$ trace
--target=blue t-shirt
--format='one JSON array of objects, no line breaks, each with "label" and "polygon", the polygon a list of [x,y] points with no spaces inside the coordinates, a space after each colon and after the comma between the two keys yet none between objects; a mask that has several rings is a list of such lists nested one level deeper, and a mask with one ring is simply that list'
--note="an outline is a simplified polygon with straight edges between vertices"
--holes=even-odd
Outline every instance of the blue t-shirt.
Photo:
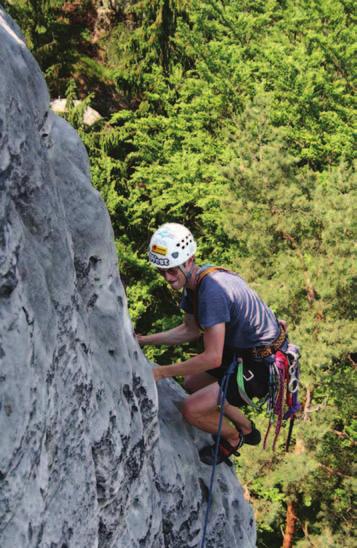
[{"label": "blue t-shirt", "polygon": [[[234,273],[221,271],[216,271],[203,278],[198,290],[198,308],[197,313],[200,326],[204,329],[220,323],[226,323],[225,347],[242,349],[269,345],[279,336],[280,328],[275,316],[271,310],[248,285],[241,277]],[[189,289],[185,289],[179,306],[188,313],[193,314],[193,292]]]}]

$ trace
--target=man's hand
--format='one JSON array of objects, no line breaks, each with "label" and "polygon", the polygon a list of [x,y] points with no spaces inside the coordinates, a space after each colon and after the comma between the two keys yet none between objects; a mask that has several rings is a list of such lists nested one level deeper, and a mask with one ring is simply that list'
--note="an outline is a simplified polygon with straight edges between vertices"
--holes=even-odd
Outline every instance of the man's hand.
[{"label": "man's hand", "polygon": [[280,325],[286,333],[288,330],[288,325],[286,321],[279,319],[278,321]]},{"label": "man's hand", "polygon": [[165,378],[164,373],[164,369],[163,369],[159,366],[153,368],[153,374],[155,382],[157,382],[164,378]]},{"label": "man's hand", "polygon": [[138,343],[141,347],[145,345],[145,336],[141,334],[137,333],[135,333],[136,338],[138,342]]},{"label": "man's hand", "polygon": [[186,313],[184,318],[184,322],[180,325],[167,331],[152,334],[144,335],[137,333],[135,335],[140,346],[151,345],[160,345],[165,344],[170,346],[192,341],[198,339],[200,336],[200,330],[194,318],[194,316]]},{"label": "man's hand", "polygon": [[203,352],[185,361],[169,365],[160,366],[153,369],[153,375],[156,382],[164,378],[168,378],[178,376],[183,376],[200,373],[221,366],[225,334],[225,323],[220,323],[204,330],[204,344],[205,348]]}]

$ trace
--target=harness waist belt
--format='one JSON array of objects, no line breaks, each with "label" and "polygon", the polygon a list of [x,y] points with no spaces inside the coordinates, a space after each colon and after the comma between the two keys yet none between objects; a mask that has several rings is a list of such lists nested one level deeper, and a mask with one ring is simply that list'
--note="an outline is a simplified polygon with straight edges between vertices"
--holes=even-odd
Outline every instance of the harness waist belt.
[{"label": "harness waist belt", "polygon": [[242,349],[238,349],[239,352],[243,353],[248,353],[255,357],[261,357],[261,358],[270,356],[276,353],[285,341],[286,337],[286,332],[284,328],[280,325],[280,332],[278,336],[270,345],[266,346],[260,346],[252,348]]}]

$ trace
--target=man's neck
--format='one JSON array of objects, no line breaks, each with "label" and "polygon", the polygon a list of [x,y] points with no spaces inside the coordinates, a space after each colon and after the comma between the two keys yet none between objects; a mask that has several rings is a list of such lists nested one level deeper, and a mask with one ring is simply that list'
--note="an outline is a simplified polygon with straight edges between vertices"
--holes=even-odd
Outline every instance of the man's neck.
[{"label": "man's neck", "polygon": [[187,284],[186,287],[191,290],[194,290],[197,284],[197,276],[199,269],[199,265],[198,267],[195,263],[192,268],[192,273],[190,279]]}]

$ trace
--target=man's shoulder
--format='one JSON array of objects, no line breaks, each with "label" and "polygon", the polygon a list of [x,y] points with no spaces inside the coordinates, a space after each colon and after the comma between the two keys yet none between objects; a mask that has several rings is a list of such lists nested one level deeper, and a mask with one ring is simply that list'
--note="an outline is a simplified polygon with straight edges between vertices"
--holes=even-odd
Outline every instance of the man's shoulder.
[{"label": "man's shoulder", "polygon": [[242,281],[239,277],[232,272],[225,271],[221,271],[217,270],[205,276],[202,280],[199,287],[199,295],[216,293],[227,294],[232,285],[239,284],[239,280]]},{"label": "man's shoulder", "polygon": [[236,284],[245,284],[244,280],[236,273],[230,270],[226,269],[217,269],[208,273],[205,277],[203,277],[200,283],[200,287],[215,287],[219,286],[223,288],[227,285]]}]

